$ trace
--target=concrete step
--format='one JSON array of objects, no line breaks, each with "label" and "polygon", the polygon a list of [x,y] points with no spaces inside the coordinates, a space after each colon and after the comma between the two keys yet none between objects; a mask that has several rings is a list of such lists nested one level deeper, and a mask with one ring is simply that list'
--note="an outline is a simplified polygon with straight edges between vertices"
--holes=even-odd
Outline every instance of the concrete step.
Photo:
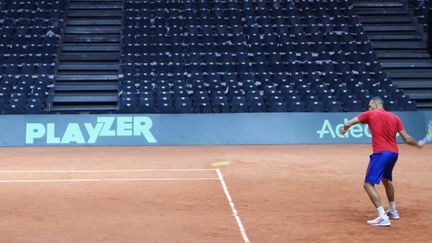
[{"label": "concrete step", "polygon": [[432,81],[432,70],[428,70],[430,71],[418,72],[420,71],[402,72],[397,72],[391,71],[387,72],[387,75],[391,78],[396,80],[401,79],[431,79]]},{"label": "concrete step", "polygon": [[413,20],[408,16],[397,16],[393,17],[381,16],[361,16],[363,17],[359,17],[360,21],[365,24],[372,24],[393,23],[411,23]]},{"label": "concrete step", "polygon": [[121,25],[122,23],[121,19],[106,19],[100,18],[102,19],[66,19],[65,26],[72,26],[79,25],[77,26],[88,25],[94,25],[92,26],[99,25]]},{"label": "concrete step", "polygon": [[54,87],[56,92],[59,91],[109,91],[113,91],[117,92],[118,90],[118,86],[117,82],[111,83],[113,82],[70,82],[64,83],[60,82],[56,82],[55,87]]},{"label": "concrete step", "polygon": [[377,50],[395,49],[396,50],[408,50],[406,49],[413,50],[424,50],[427,48],[426,43],[422,42],[408,42],[402,41],[398,42],[394,41],[396,42],[376,42],[372,44],[374,49]]},{"label": "concrete step", "polygon": [[432,89],[432,77],[429,79],[410,79],[406,78],[402,79],[392,79],[393,83],[397,84],[398,87],[404,89],[411,89],[415,88],[426,89]]},{"label": "concrete step", "polygon": [[422,36],[417,34],[411,34],[399,35],[389,34],[385,32],[381,32],[379,33],[369,34],[368,36],[371,41],[422,41]]},{"label": "concrete step", "polygon": [[[71,5],[73,3],[99,3],[102,1],[100,0],[70,0]],[[102,2],[107,2],[119,4],[123,2],[122,0],[105,0]]]},{"label": "concrete step", "polygon": [[430,110],[428,111],[432,110],[432,102],[428,102],[424,101],[422,102],[417,102],[416,104],[417,108],[420,108],[422,110]]},{"label": "concrete step", "polygon": [[432,89],[432,76],[431,79],[427,80],[408,79],[396,79],[398,80],[393,79],[393,82],[400,88],[404,89],[421,88],[425,88]]},{"label": "concrete step", "polygon": [[427,61],[431,58],[430,57],[426,55],[422,56],[416,55],[411,55],[407,54],[404,56],[403,54],[399,53],[390,53],[382,55],[379,54],[377,55],[379,60],[382,62],[396,61],[400,62],[404,62],[404,60],[415,61]]},{"label": "concrete step", "polygon": [[98,44],[93,44],[95,45],[87,44],[74,44],[68,45],[70,44],[65,44],[64,46],[63,44],[62,52],[114,52],[118,53],[121,49],[119,44],[102,44],[104,45]]},{"label": "concrete step", "polygon": [[417,29],[417,27],[416,26],[411,24],[409,25],[383,25],[385,24],[377,26],[375,25],[364,25],[363,28],[365,32],[397,32],[401,33],[408,32],[416,33]]},{"label": "concrete step", "polygon": [[52,107],[52,111],[57,112],[88,112],[92,113],[111,111],[116,111],[117,109],[117,105],[92,104],[82,105],[75,105],[77,104],[69,105],[61,105],[57,104]]},{"label": "concrete step", "polygon": [[112,102],[117,102],[118,99],[117,92],[87,92],[89,93],[83,92],[77,92],[72,94],[56,93],[53,99],[53,102],[66,103],[85,103]]},{"label": "concrete step", "polygon": [[117,70],[59,70],[58,73],[58,75],[118,75],[119,71]]},{"label": "concrete step", "polygon": [[72,10],[120,10],[123,8],[123,4],[108,2],[101,1],[99,2],[89,2],[85,3],[81,2],[73,2],[69,5],[69,9]]},{"label": "concrete step", "polygon": [[116,81],[119,79],[119,75],[118,74],[114,75],[106,75],[100,74],[102,75],[89,74],[85,74],[87,75],[57,75],[56,80],[59,81]]},{"label": "concrete step", "polygon": [[404,68],[408,69],[421,68],[431,68],[432,70],[432,61],[413,62],[405,62],[407,61],[402,62],[396,61],[394,62],[388,61],[386,62],[382,62],[382,67],[385,69],[399,69]]},{"label": "concrete step", "polygon": [[69,26],[65,28],[64,33],[65,35],[78,34],[121,34],[121,26],[95,26],[97,27],[91,26],[93,27],[85,26]]},{"label": "concrete step", "polygon": [[385,2],[382,1],[378,2],[368,1],[364,1],[362,2],[354,2],[353,5],[354,8],[360,8],[358,7],[365,8],[385,8],[400,7],[398,8],[404,7],[403,3],[399,1]]},{"label": "concrete step", "polygon": [[118,62],[120,58],[120,54],[118,53],[63,53],[59,58],[60,61],[101,61],[99,60],[108,61],[114,61]]},{"label": "concrete step", "polygon": [[92,10],[70,10],[68,13],[68,17],[87,17],[85,18],[92,17],[112,17],[110,18],[117,17],[121,17],[122,15],[122,10],[100,10],[96,11]]},{"label": "concrete step", "polygon": [[120,43],[121,38],[120,37],[120,33],[113,35],[99,35],[101,34],[93,35],[67,35],[65,34],[63,38],[63,43],[95,43],[99,42],[108,43]]},{"label": "concrete step", "polygon": [[427,90],[423,89],[419,90],[413,89],[407,89],[405,90],[404,90],[406,94],[410,96],[411,99],[418,100],[431,100],[432,98],[432,90]]},{"label": "concrete step", "polygon": [[58,71],[67,70],[73,70],[84,71],[93,70],[97,71],[106,70],[118,70],[119,68],[119,64],[99,64],[87,63],[73,64],[69,64],[61,63],[58,67]]},{"label": "concrete step", "polygon": [[390,15],[397,16],[407,16],[408,14],[406,10],[402,8],[390,9],[381,9],[377,8],[375,9],[355,9],[355,12],[360,16],[386,16]]}]

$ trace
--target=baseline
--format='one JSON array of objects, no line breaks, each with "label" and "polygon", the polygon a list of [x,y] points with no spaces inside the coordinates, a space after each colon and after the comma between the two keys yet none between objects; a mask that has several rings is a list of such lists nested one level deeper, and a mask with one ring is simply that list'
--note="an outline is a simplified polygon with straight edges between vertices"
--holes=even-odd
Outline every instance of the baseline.
[{"label": "baseline", "polygon": [[0,173],[102,173],[123,172],[147,172],[168,171],[212,171],[215,169],[196,168],[194,169],[146,169],[124,170],[33,170],[35,171],[29,170],[6,170],[0,171]]},{"label": "baseline", "polygon": [[119,179],[67,179],[59,179],[45,180],[41,179],[27,180],[0,180],[0,183],[43,183],[52,182],[50,183],[57,182],[99,182],[120,181],[125,181],[123,182],[132,181],[193,181],[214,180],[219,180],[218,178],[214,178],[211,177],[207,178],[141,178]]}]

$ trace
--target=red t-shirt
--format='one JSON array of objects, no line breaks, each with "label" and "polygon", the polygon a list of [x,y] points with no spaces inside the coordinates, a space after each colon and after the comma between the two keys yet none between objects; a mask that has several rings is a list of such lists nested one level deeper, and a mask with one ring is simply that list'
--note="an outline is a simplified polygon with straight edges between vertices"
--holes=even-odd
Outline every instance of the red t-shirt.
[{"label": "red t-shirt", "polygon": [[396,136],[398,132],[404,130],[402,123],[399,117],[392,113],[387,111],[378,109],[379,110],[373,110],[367,111],[362,113],[357,117],[361,123],[367,123],[371,132],[372,138],[372,144],[373,152],[375,153],[384,151],[388,151],[398,153],[398,149],[396,141]]}]

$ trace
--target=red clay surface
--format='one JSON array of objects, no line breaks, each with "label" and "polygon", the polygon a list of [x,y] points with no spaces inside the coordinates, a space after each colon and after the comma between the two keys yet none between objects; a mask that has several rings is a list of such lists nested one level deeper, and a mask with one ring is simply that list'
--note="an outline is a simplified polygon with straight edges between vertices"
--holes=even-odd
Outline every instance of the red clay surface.
[{"label": "red clay surface", "polygon": [[[210,168],[210,163],[228,159],[232,164],[222,170],[227,185],[250,242],[431,242],[432,222],[432,146],[427,146],[421,150],[405,145],[400,146],[400,157],[394,171],[394,183],[396,191],[396,202],[402,219],[393,222],[391,228],[375,228],[366,225],[366,220],[376,217],[376,212],[362,188],[363,178],[370,152],[370,145],[270,145],[266,146],[130,147],[30,148],[0,148],[0,242],[244,242],[219,180],[215,171],[158,171],[112,172],[91,171],[86,173],[70,172],[48,173],[21,173],[4,171],[76,170],[111,170],[178,169]],[[18,183],[14,180],[93,179],[183,179],[171,181],[30,182]],[[388,204],[382,186],[378,185],[385,207]],[[194,178],[211,178],[203,180],[182,180]],[[14,183],[4,183],[11,179]]]}]

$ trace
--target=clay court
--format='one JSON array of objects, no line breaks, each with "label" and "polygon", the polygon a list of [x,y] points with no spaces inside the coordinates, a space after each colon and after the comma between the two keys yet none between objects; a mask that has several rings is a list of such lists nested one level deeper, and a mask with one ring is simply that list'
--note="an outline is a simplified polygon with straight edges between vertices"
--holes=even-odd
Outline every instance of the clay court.
[{"label": "clay court", "polygon": [[[399,160],[394,172],[397,205],[401,214],[400,221],[392,221],[391,228],[375,228],[366,225],[366,220],[375,217],[376,213],[362,187],[363,178],[371,145],[270,145],[262,146],[128,147],[78,147],[1,148],[0,192],[2,196],[0,204],[0,242],[248,242],[390,242],[429,242],[432,224],[431,147],[427,146],[421,150],[402,144]],[[211,162],[228,160],[232,163],[218,172],[210,167]],[[380,193],[384,196],[383,188],[379,185]],[[229,204],[228,194],[232,199],[233,204]]]}]

